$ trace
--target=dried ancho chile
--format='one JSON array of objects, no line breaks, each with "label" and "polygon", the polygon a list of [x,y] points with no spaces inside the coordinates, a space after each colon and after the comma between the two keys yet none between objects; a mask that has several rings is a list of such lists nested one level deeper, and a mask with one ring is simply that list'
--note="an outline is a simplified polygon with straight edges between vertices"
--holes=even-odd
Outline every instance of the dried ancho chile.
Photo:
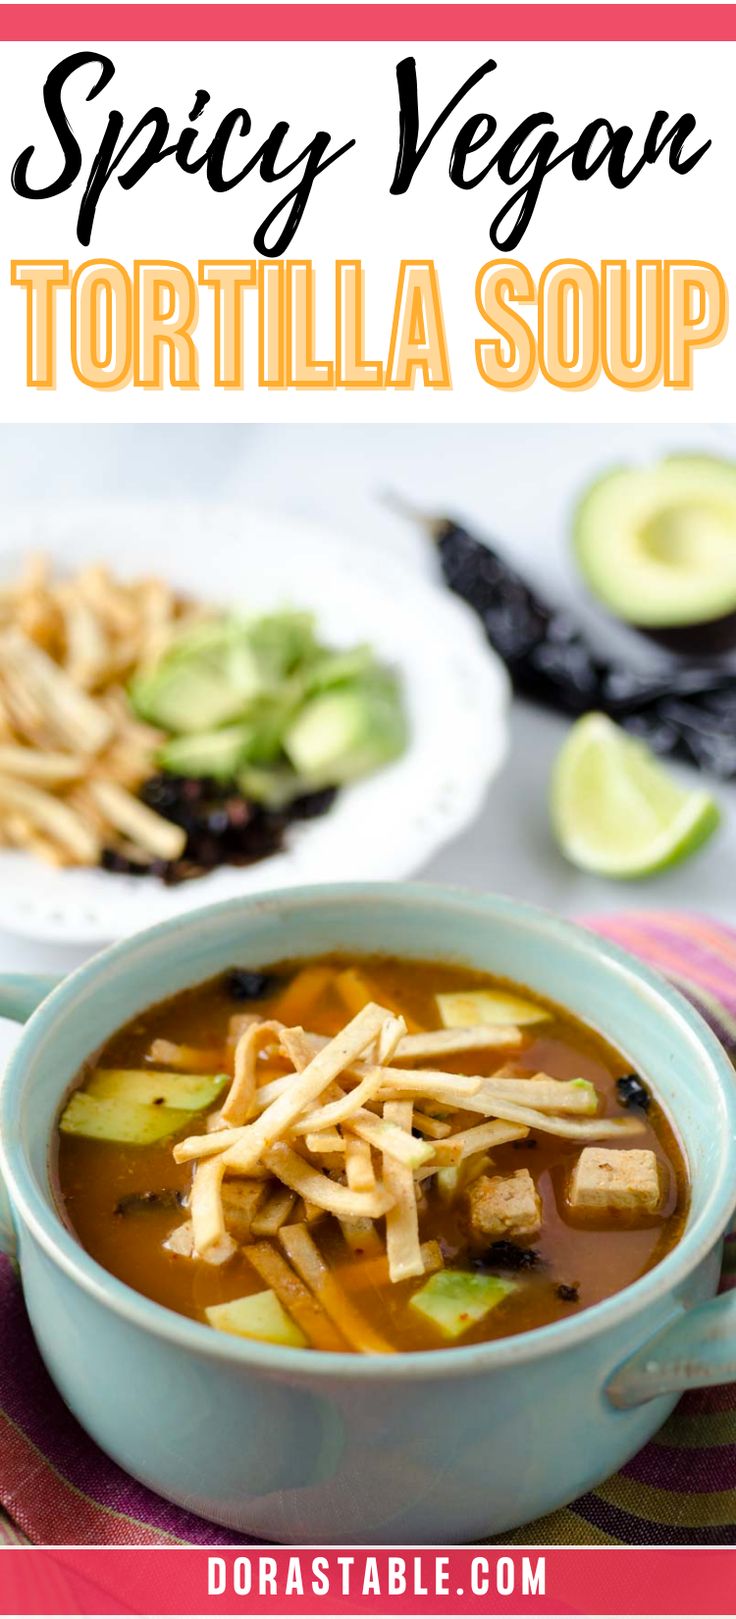
[{"label": "dried ancho chile", "polygon": [[594,708],[607,714],[660,754],[677,756],[724,779],[736,778],[736,673],[722,667],[700,667],[673,661],[649,675],[600,657],[567,610],[546,602],[500,554],[450,518],[438,518],[430,523],[447,586],[473,608],[483,623],[490,644],[506,664],[517,693],[574,717]]},{"label": "dried ancho chile", "polygon": [[500,1269],[514,1271],[521,1271],[536,1268],[541,1262],[541,1257],[538,1251],[532,1248],[526,1248],[507,1239],[501,1239],[491,1244],[482,1254],[471,1261],[472,1269],[493,1271]]},{"label": "dried ancho chile", "polygon": [[649,1109],[651,1097],[647,1088],[636,1073],[620,1077],[616,1081],[616,1088],[619,1101],[625,1107],[636,1107],[645,1112]]}]

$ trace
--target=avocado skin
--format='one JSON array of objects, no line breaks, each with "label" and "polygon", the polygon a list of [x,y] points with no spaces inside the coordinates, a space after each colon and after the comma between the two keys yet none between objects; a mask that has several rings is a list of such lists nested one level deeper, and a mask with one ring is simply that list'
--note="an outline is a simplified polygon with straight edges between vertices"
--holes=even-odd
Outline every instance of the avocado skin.
[{"label": "avocado skin", "polygon": [[718,658],[736,647],[736,609],[715,619],[684,625],[653,627],[633,624],[631,627],[668,650],[684,657]]}]

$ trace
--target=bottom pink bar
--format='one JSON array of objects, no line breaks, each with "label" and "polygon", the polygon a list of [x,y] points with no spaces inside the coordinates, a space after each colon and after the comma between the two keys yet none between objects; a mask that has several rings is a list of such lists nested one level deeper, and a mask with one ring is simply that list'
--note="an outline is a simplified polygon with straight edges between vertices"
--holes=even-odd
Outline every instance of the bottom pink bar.
[{"label": "bottom pink bar", "polygon": [[155,1548],[6,1548],[0,1549],[0,1614],[113,1614],[339,1614],[362,1615],[380,1608],[381,1615],[570,1614],[601,1615],[732,1615],[736,1585],[736,1548],[579,1549],[395,1548],[372,1551],[365,1548],[254,1548],[244,1551]]}]

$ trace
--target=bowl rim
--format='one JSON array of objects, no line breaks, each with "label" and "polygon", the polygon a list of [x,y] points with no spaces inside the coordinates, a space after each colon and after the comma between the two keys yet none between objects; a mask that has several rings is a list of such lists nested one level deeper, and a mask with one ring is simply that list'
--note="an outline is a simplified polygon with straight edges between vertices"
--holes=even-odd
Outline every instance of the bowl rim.
[{"label": "bowl rim", "polygon": [[[332,1380],[389,1381],[471,1376],[525,1363],[597,1337],[673,1294],[721,1240],[736,1209],[736,1085],[730,1060],[711,1028],[680,991],[633,955],[580,924],[556,916],[553,912],[512,898],[446,885],[389,882],[312,885],[230,900],[161,923],[112,944],[66,977],[42,1002],[27,1023],[0,1084],[0,1164],[16,1223],[22,1223],[54,1265],[102,1306],[161,1341],[206,1357],[298,1382]],[[617,975],[626,992],[645,989],[655,1011],[683,1026],[698,1043],[709,1064],[726,1129],[720,1131],[721,1159],[705,1208],[668,1254],[634,1283],[568,1319],[485,1343],[375,1357],[264,1344],[217,1332],[144,1296],[109,1272],[86,1251],[38,1184],[8,1110],[11,1098],[20,1095],[34,1051],[53,1029],[58,1011],[121,960],[175,936],[237,912],[326,906],[347,902],[466,910],[476,917],[505,917],[547,934],[551,941],[586,950]],[[681,1313],[673,1296],[672,1312]]]}]

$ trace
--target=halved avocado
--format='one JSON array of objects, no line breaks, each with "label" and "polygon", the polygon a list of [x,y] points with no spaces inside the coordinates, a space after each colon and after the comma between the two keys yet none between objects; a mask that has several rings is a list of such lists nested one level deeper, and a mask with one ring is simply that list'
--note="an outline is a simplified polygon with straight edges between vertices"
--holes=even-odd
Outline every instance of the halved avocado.
[{"label": "halved avocado", "polygon": [[615,468],[596,481],[584,494],[575,512],[573,538],[578,564],[589,588],[616,616],[685,651],[717,652],[736,641],[736,463],[700,454],[669,457],[652,466]]}]

